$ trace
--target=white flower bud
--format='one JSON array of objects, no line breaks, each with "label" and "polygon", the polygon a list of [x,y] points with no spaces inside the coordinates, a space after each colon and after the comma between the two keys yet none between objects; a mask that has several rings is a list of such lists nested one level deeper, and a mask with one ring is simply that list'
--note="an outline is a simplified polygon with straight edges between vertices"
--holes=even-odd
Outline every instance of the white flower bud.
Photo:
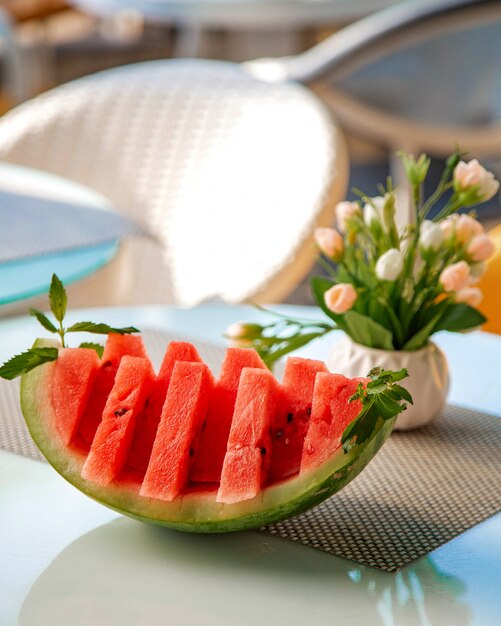
[{"label": "white flower bud", "polygon": [[443,243],[445,237],[440,225],[430,220],[426,220],[421,224],[420,233],[420,246],[425,250],[437,251]]},{"label": "white flower bud", "polygon": [[364,209],[363,213],[364,219],[365,224],[370,227],[374,223],[383,223],[383,213],[385,202],[385,198],[381,196],[377,196],[372,198],[371,197],[371,202],[364,205]]},{"label": "white flower bud", "polygon": [[385,252],[378,260],[376,264],[375,271],[377,276],[380,280],[393,281],[397,279],[403,270],[403,260],[401,252],[395,248],[392,248]]}]

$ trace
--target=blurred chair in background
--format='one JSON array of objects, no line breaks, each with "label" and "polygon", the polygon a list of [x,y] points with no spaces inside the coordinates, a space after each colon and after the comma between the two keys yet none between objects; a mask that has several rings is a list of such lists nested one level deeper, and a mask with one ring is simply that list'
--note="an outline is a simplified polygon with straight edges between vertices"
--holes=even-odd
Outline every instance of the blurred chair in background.
[{"label": "blurred chair in background", "polygon": [[421,0],[412,2],[405,2],[352,24],[303,54],[283,59],[265,59],[249,64],[255,75],[277,81],[290,80],[298,81],[311,87],[329,107],[347,132],[386,147],[393,160],[393,172],[397,181],[402,180],[399,161],[393,156],[397,149],[417,153],[425,151],[437,157],[448,155],[456,145],[480,158],[501,158],[501,73],[498,62],[501,57],[501,2],[496,0]]},{"label": "blurred chair in background", "polygon": [[342,134],[323,105],[309,90],[295,83],[270,84],[250,76],[243,67],[222,61],[154,61],[105,71],[61,86],[18,107],[0,120],[0,159],[54,173],[85,185],[110,198],[117,209],[138,222],[151,237],[127,240],[114,262],[83,286],[74,305],[120,304],[166,302],[189,306],[217,296],[232,303],[250,300],[269,303],[283,299],[305,275],[314,261],[313,228],[331,222],[334,202],[342,199],[346,190],[347,158]]}]

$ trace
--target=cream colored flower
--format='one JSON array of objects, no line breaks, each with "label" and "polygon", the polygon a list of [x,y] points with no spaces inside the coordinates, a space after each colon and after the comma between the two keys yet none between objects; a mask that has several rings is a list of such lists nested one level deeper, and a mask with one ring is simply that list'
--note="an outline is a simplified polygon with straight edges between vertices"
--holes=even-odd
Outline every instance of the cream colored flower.
[{"label": "cream colored flower", "polygon": [[483,235],[478,235],[473,238],[467,248],[467,252],[473,262],[483,262],[490,258],[495,252],[495,245],[488,235],[482,234]]},{"label": "cream colored flower", "polygon": [[346,283],[341,283],[336,285],[335,285],[329,289],[324,293],[324,300],[328,309],[337,314],[341,314],[351,309],[357,298],[357,293],[353,285]]},{"label": "cream colored flower", "polygon": [[475,307],[479,306],[482,301],[483,297],[482,291],[478,288],[472,287],[465,287],[456,293],[455,300],[459,302],[467,304],[470,306]]},{"label": "cream colored flower", "polygon": [[336,221],[339,230],[344,233],[347,229],[347,221],[361,214],[361,210],[359,206],[356,202],[343,201],[337,204],[335,209]]},{"label": "cream colored flower", "polygon": [[252,340],[260,336],[263,329],[261,325],[253,323],[243,322],[236,322],[228,326],[224,334],[226,338],[230,340],[233,345],[241,347],[248,347],[252,345]]},{"label": "cream colored flower", "polygon": [[385,252],[378,260],[375,267],[375,273],[380,280],[393,281],[397,279],[401,273],[403,268],[403,258],[401,252],[395,248],[392,248]]},{"label": "cream colored flower", "polygon": [[467,163],[461,160],[455,168],[453,178],[456,191],[461,192],[470,191],[473,187],[477,187],[479,196],[482,201],[490,200],[499,190],[499,182],[494,178],[494,174],[488,171],[479,163],[477,159],[473,159]]},{"label": "cream colored flower", "polygon": [[371,202],[364,205],[363,215],[364,221],[367,226],[370,226],[374,223],[378,223],[383,224],[383,214],[385,202],[385,198],[381,196],[377,196],[372,198],[371,197]]},{"label": "cream colored flower", "polygon": [[455,214],[450,216],[440,223],[440,226],[446,238],[450,238],[454,234],[457,242],[465,245],[468,244],[471,239],[476,236],[484,233],[484,228],[477,220],[470,216],[465,214]]},{"label": "cream colored flower", "polygon": [[460,291],[462,289],[468,286],[470,279],[470,269],[466,261],[460,261],[446,267],[440,274],[439,281],[446,292]]},{"label": "cream colored flower", "polygon": [[322,227],[316,229],[314,235],[315,241],[320,251],[328,257],[334,260],[339,260],[342,256],[344,249],[344,245],[343,238],[337,230],[332,228]]},{"label": "cream colored flower", "polygon": [[442,229],[440,225],[430,220],[426,220],[421,224],[420,231],[420,245],[425,250],[437,251],[443,243],[445,237]]}]

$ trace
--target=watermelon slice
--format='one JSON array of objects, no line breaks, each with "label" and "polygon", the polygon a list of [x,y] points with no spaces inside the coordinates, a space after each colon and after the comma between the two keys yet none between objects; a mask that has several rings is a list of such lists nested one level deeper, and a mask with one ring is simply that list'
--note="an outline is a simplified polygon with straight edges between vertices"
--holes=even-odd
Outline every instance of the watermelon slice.
[{"label": "watermelon slice", "polygon": [[267,369],[265,365],[254,350],[245,348],[229,347],[226,352],[221,369],[220,375],[210,401],[209,409],[201,441],[199,453],[193,465],[190,478],[196,482],[219,482],[226,452],[227,442],[230,431],[241,373],[244,367]]},{"label": "watermelon slice", "polygon": [[106,485],[116,478],[124,467],[134,432],[137,416],[143,409],[154,383],[154,372],[148,359],[126,355],[121,360],[112,390],[106,402],[102,417],[91,445],[90,450],[82,469],[82,477],[99,485]]},{"label": "watermelon slice", "polygon": [[[389,414],[383,419],[377,414],[370,437],[345,453],[340,445],[340,437],[345,425],[356,416],[361,406],[347,402],[359,383],[339,376],[317,371],[311,402],[312,407],[301,458],[300,471],[278,481],[271,477],[268,467],[274,452],[273,429],[286,394],[268,371],[263,369],[257,355],[244,357],[258,363],[258,368],[242,369],[239,353],[230,352],[226,362],[239,365],[234,369],[228,366],[231,376],[239,380],[233,403],[234,410],[226,440],[220,481],[211,484],[190,481],[194,464],[202,455],[201,431],[209,416],[215,393],[211,375],[203,363],[178,360],[174,365],[155,435],[151,453],[144,453],[144,459],[148,458],[146,474],[132,475],[127,465],[132,443],[140,440],[136,430],[146,421],[140,418],[144,406],[156,392],[154,377],[149,361],[144,357],[123,356],[116,364],[117,374],[89,450],[68,443],[76,430],[81,432],[80,416],[96,403],[91,394],[84,412],[82,408],[89,390],[96,387],[95,363],[77,368],[78,355],[70,358],[61,348],[61,358],[40,366],[23,375],[21,383],[21,406],[32,437],[49,462],[73,485],[99,502],[135,519],[191,532],[225,532],[262,526],[296,514],[320,502],[342,488],[365,467],[390,434],[395,420]],[[61,412],[58,394],[64,395],[65,379],[71,380],[76,399],[68,404],[66,413]],[[304,368],[310,374],[321,366],[298,362],[289,367],[291,372]],[[36,347],[60,347],[54,340],[37,340]],[[70,365],[67,377],[63,372],[66,362]],[[294,381],[292,372],[287,379]]]},{"label": "watermelon slice", "polygon": [[271,433],[273,441],[273,451],[270,466],[269,475],[271,481],[281,480],[298,472],[300,467],[304,441],[310,420],[316,373],[328,371],[326,365],[322,361],[293,357],[289,357],[286,363],[282,384],[283,391],[279,409],[276,413],[272,424]]},{"label": "watermelon slice", "polygon": [[91,389],[90,398],[80,424],[79,433],[82,439],[89,447],[93,440],[101,419],[106,402],[113,386],[116,374],[122,357],[127,355],[146,358],[147,356],[141,336],[112,334],[108,335],[103,354],[101,365]]},{"label": "watermelon slice", "polygon": [[171,342],[167,349],[153,390],[148,400],[148,404],[139,416],[134,438],[127,463],[132,468],[138,470],[143,474],[146,472],[161,414],[176,361],[201,362],[201,358],[193,345],[187,342]]},{"label": "watermelon slice", "polygon": [[243,368],[240,379],[234,413],[228,440],[217,498],[217,502],[230,503],[243,501],[257,496],[262,489],[267,479],[271,446],[270,426],[277,409],[279,394],[279,385],[269,370],[250,368]]},{"label": "watermelon slice", "polygon": [[56,418],[59,433],[63,442],[67,445],[74,440],[88,401],[100,365],[97,353],[92,349],[80,348],[72,349],[62,348],[54,365],[52,392],[51,396]]},{"label": "watermelon slice", "polygon": [[341,446],[341,437],[345,428],[359,413],[362,407],[360,401],[348,402],[356,390],[359,382],[367,382],[364,378],[349,379],[342,375],[329,373],[319,373],[315,380],[313,399],[310,422],[304,443],[304,451],[301,461],[300,471],[303,472],[321,465]]},{"label": "watermelon slice", "polygon": [[213,382],[212,375],[205,364],[179,361],[175,364],[166,398],[148,466],[140,491],[140,495],[170,501],[174,499],[187,486],[190,460],[196,452],[197,444],[205,418]]}]

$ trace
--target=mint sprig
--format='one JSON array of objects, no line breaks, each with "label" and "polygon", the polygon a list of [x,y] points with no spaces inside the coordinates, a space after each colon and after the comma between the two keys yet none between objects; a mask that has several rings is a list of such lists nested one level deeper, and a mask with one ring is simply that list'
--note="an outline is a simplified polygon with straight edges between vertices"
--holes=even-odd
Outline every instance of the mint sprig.
[{"label": "mint sprig", "polygon": [[58,355],[58,349],[51,347],[46,347],[42,348],[32,348],[20,354],[14,356],[0,367],[0,377],[9,380],[13,379],[32,370],[40,365],[57,359]]},{"label": "mint sprig", "polygon": [[[45,330],[53,334],[59,335],[62,347],[66,347],[65,337],[67,333],[85,332],[96,334],[106,334],[110,333],[121,334],[128,334],[141,332],[133,326],[121,328],[113,327],[103,323],[97,323],[85,321],[75,323],[66,328],[64,326],[64,320],[67,309],[67,294],[63,284],[57,275],[53,274],[49,290],[49,302],[51,311],[55,319],[56,324],[43,312],[34,308],[29,309],[29,314],[36,318]],[[32,348],[12,358],[0,367],[0,377],[10,380],[22,375],[43,364],[57,359],[58,349],[51,347],[44,348]],[[100,344],[89,342],[84,342],[79,346],[94,349],[101,358],[104,349]]]},{"label": "mint sprig", "polygon": [[414,404],[411,395],[399,382],[408,376],[408,372],[405,368],[398,371],[384,370],[375,367],[367,376],[372,380],[366,385],[359,383],[356,393],[350,397],[349,402],[360,400],[362,404],[362,408],[358,416],[344,430],[341,441],[344,451],[348,452],[353,446],[361,444],[371,437],[380,419],[385,421],[393,418],[406,409],[406,403]]}]

